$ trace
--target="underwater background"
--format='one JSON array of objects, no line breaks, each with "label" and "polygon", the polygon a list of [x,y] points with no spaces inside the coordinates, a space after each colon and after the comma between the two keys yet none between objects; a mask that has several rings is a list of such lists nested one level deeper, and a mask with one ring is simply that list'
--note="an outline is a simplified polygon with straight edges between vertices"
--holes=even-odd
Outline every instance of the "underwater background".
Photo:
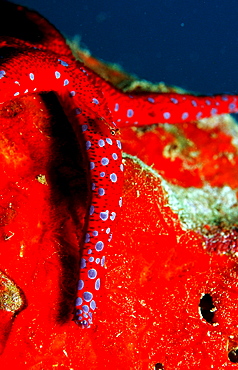
[{"label": "underwater background", "polygon": [[118,63],[126,71],[153,82],[163,81],[167,84],[179,86],[192,91],[203,93],[238,92],[238,0],[209,0],[205,1],[177,0],[60,0],[19,0],[14,2],[35,9],[43,15],[65,35],[70,38],[79,35],[82,46],[88,48],[94,56],[108,62]]}]

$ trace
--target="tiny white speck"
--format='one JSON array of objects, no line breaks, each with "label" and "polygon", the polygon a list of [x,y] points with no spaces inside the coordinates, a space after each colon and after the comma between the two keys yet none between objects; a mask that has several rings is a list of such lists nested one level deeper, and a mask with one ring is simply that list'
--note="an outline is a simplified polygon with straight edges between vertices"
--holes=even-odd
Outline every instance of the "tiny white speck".
[{"label": "tiny white speck", "polygon": [[217,109],[216,108],[212,108],[210,113],[211,113],[212,116],[217,114]]},{"label": "tiny white speck", "polygon": [[60,72],[56,71],[55,70],[55,75],[56,79],[59,79],[61,76]]},{"label": "tiny white speck", "polygon": [[100,278],[98,278],[95,283],[95,290],[99,290],[100,288]]},{"label": "tiny white speck", "polygon": [[108,165],[109,161],[109,159],[105,157],[104,156],[101,160],[101,164],[104,166]]},{"label": "tiny white speck", "polygon": [[105,256],[103,256],[101,260],[101,266],[104,266],[105,264]]},{"label": "tiny white speck", "polygon": [[[75,110],[75,114],[78,115],[82,113],[82,112],[80,108],[76,108]],[[85,126],[86,126],[86,125],[85,124]]]},{"label": "tiny white speck", "polygon": [[93,103],[98,105],[99,103],[98,99],[94,98],[92,99],[92,103]]},{"label": "tiny white speck", "polygon": [[88,233],[86,233],[85,238],[85,243],[89,243],[90,241],[90,234]]},{"label": "tiny white speck", "polygon": [[87,141],[86,144],[86,150],[88,150],[91,146],[91,142],[89,141]]},{"label": "tiny white speck", "polygon": [[228,107],[229,110],[232,111],[235,109],[236,109],[236,104],[234,103],[230,103]]},{"label": "tiny white speck", "polygon": [[184,112],[181,117],[183,119],[181,120],[186,120],[187,119],[189,115],[188,112]]},{"label": "tiny white speck", "polygon": [[113,222],[114,221],[116,217],[116,213],[115,212],[111,212],[111,214],[110,218]]},{"label": "tiny white speck", "polygon": [[110,145],[112,145],[112,140],[110,138],[106,138],[106,142]]},{"label": "tiny white speck", "polygon": [[62,64],[60,65],[62,65],[66,67],[70,66],[68,64],[68,63],[60,59],[57,60]]},{"label": "tiny white speck", "polygon": [[98,146],[101,147],[105,146],[105,141],[101,139],[98,141]]},{"label": "tiny white speck", "polygon": [[115,173],[111,173],[113,174],[110,174],[110,179],[113,183],[117,182],[117,175]]},{"label": "tiny white speck", "polygon": [[109,215],[109,211],[108,210],[104,212],[100,212],[100,214],[99,215],[101,220],[106,221],[107,220]]},{"label": "tiny white speck", "polygon": [[95,245],[95,248],[98,252],[103,250],[104,246],[104,243],[102,241],[98,241]]},{"label": "tiny white speck", "polygon": [[118,139],[117,141],[117,145],[119,149],[122,149],[121,143]]},{"label": "tiny white speck", "polygon": [[33,81],[35,77],[33,73],[30,73],[29,76],[30,80],[32,80]]},{"label": "tiny white speck", "polygon": [[169,119],[171,115],[170,114],[169,112],[165,112],[164,111],[163,116],[165,119]]},{"label": "tiny white speck", "polygon": [[88,75],[87,71],[85,69],[81,68],[80,68],[83,73],[87,75]]},{"label": "tiny white speck", "polygon": [[[87,131],[88,127],[87,125],[82,125],[82,132],[83,132]],[[77,107],[77,109],[78,109],[78,108]]]},{"label": "tiny white speck", "polygon": [[132,109],[128,109],[127,112],[127,117],[129,118],[133,116],[134,115],[134,111]]},{"label": "tiny white speck", "polygon": [[114,109],[115,113],[116,112],[119,110],[119,105],[120,104],[116,103]]},{"label": "tiny white speck", "polygon": [[0,79],[4,77],[6,74],[7,73],[3,70],[0,70]]}]

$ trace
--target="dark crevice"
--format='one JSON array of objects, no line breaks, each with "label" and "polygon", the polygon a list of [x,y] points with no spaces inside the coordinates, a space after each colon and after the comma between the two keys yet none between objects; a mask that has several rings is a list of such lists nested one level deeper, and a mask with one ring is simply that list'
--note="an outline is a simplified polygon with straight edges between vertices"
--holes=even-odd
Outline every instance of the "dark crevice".
[{"label": "dark crevice", "polygon": [[154,370],[165,370],[164,365],[163,367],[162,363],[158,363],[156,364],[155,365]]},{"label": "dark crevice", "polygon": [[238,363],[238,349],[233,349],[228,353],[228,357],[230,361],[234,363]]},{"label": "dark crevice", "polygon": [[211,295],[209,294],[204,294],[200,300],[199,306],[200,312],[202,316],[208,323],[213,325],[216,322],[214,322],[215,306],[213,305],[213,301]]},{"label": "dark crevice", "polygon": [[28,14],[26,9],[15,4],[10,3],[3,1],[5,2],[1,2],[0,23],[0,36],[9,36],[21,39],[32,43],[37,42],[41,42],[44,38],[44,34],[40,29],[38,25],[28,18],[27,14]]}]

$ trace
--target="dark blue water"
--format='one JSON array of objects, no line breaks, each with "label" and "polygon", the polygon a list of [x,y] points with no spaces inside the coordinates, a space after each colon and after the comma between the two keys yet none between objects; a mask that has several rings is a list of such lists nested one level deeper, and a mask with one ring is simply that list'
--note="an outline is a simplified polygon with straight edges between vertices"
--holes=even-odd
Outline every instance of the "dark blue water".
[{"label": "dark blue water", "polygon": [[163,81],[167,84],[177,85],[187,89],[203,93],[238,92],[238,0],[209,0],[205,1],[179,0],[39,0],[20,0],[15,2],[35,9],[46,17],[62,32],[69,37],[80,35],[82,44],[90,50],[93,55],[106,61],[119,63],[125,70],[142,78],[155,82]]}]

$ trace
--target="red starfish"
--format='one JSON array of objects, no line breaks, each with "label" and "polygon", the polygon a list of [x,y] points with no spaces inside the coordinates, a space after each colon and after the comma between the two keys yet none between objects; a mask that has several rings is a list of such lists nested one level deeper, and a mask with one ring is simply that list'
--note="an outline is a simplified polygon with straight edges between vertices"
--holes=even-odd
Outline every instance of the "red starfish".
[{"label": "red starfish", "polygon": [[88,209],[85,234],[81,249],[81,264],[75,314],[75,321],[83,327],[91,327],[93,313],[97,306],[97,298],[105,262],[104,250],[111,241],[115,224],[122,202],[123,169],[119,127],[160,123],[189,122],[219,114],[238,112],[237,97],[233,95],[221,95],[206,97],[172,93],[153,93],[125,94],[108,83],[74,58],[60,33],[51,25],[37,14],[26,9],[9,3],[4,3],[4,7],[12,7],[12,10],[25,15],[43,34],[43,38],[39,41],[22,39],[16,35],[12,36],[5,35],[0,38],[1,51],[0,78],[0,104],[24,95],[52,91],[56,94],[80,142],[88,163],[88,175],[91,192]]}]

